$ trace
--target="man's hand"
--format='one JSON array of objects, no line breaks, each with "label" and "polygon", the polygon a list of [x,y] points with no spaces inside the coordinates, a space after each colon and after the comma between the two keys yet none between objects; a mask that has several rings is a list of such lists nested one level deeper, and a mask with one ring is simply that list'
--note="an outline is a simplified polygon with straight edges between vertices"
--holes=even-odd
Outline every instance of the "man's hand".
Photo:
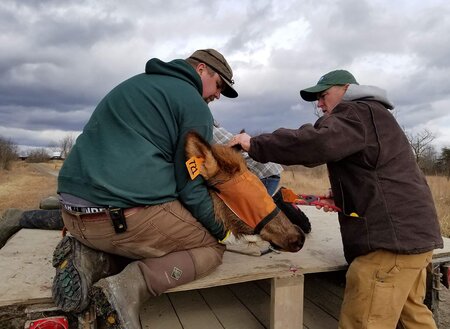
[{"label": "man's hand", "polygon": [[316,205],[316,209],[323,209],[324,212],[337,212],[337,211],[334,200],[329,198],[324,198],[320,200],[320,203],[322,204]]},{"label": "man's hand", "polygon": [[239,253],[256,256],[260,256],[270,251],[270,243],[264,240],[258,235],[243,235],[238,238],[234,236],[235,235],[228,230],[226,237],[222,240],[218,242],[226,246],[226,250]]},{"label": "man's hand", "polygon": [[251,136],[246,133],[240,133],[242,134],[235,135],[228,144],[228,146],[233,147],[231,146],[239,145],[243,148],[242,149],[248,152],[250,148],[250,142]]}]

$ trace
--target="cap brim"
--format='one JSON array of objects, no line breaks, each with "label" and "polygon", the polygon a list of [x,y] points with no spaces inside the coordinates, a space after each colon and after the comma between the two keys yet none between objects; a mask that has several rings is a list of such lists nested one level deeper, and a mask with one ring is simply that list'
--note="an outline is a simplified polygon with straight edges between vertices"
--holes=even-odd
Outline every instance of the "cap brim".
[{"label": "cap brim", "polygon": [[230,98],[234,98],[238,97],[238,93],[236,91],[228,81],[222,77],[221,77],[223,82],[227,86],[220,93],[226,97]]},{"label": "cap brim", "polygon": [[317,94],[328,89],[332,87],[332,85],[317,85],[312,87],[301,90],[300,93],[301,97],[306,101],[310,101],[309,102],[313,101],[317,101]]}]

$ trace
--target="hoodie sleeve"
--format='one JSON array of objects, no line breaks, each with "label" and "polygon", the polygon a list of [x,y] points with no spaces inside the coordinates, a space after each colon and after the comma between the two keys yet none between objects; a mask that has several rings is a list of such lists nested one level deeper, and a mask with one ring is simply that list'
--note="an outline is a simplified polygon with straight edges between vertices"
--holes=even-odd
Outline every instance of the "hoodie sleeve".
[{"label": "hoodie sleeve", "polygon": [[194,97],[186,99],[184,106],[184,111],[180,115],[179,121],[180,129],[175,157],[175,172],[177,187],[178,198],[197,220],[214,236],[219,239],[224,238],[224,229],[222,224],[215,219],[213,203],[208,190],[202,177],[198,177],[192,180],[189,175],[185,164],[187,160],[185,154],[185,136],[189,131],[194,130],[210,143],[212,139],[213,120],[210,110],[202,98]]},{"label": "hoodie sleeve", "polygon": [[266,162],[270,161],[286,165],[294,165],[298,164],[308,166],[314,166],[326,163],[340,160],[363,149],[366,145],[365,138],[365,130],[363,125],[351,103],[346,102],[340,104],[333,110],[332,114],[321,118],[314,125],[308,124],[304,125],[297,129],[289,129],[281,128],[269,134],[264,134],[251,138],[249,154],[254,159],[261,162]]},{"label": "hoodie sleeve", "polygon": [[[183,204],[200,223],[215,237],[220,240],[225,237],[223,225],[214,219],[215,217],[213,203],[205,184],[204,180],[200,175],[193,180],[190,179],[185,163],[186,161],[184,149],[185,137],[188,131],[186,131],[183,135],[180,140],[177,156],[178,167],[177,172],[177,179],[179,188],[178,192],[180,200]],[[208,127],[196,127],[195,130],[204,138],[209,141],[211,140],[212,132],[212,124]]]}]

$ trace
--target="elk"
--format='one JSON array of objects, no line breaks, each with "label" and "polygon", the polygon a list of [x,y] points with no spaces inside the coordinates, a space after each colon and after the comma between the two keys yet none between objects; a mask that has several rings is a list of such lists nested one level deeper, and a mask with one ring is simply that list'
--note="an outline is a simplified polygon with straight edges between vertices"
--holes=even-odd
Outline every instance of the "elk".
[{"label": "elk", "polygon": [[305,240],[305,233],[297,226],[291,223],[284,213],[278,209],[262,183],[257,177],[248,170],[246,163],[240,152],[232,148],[219,144],[211,145],[196,132],[191,131],[186,135],[185,150],[187,159],[195,161],[198,172],[205,180],[210,192],[213,202],[216,220],[221,221],[225,229],[229,230],[237,237],[244,234],[259,234],[262,238],[281,250],[292,252],[297,252],[302,248]]}]

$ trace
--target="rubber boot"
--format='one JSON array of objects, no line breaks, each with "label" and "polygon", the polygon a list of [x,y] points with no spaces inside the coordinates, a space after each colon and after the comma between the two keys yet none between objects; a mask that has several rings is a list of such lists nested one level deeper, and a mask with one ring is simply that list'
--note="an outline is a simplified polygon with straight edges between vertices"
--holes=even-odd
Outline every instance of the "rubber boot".
[{"label": "rubber boot", "polygon": [[60,208],[60,204],[58,196],[49,196],[49,197],[42,199],[40,202],[39,208],[45,210],[51,210],[58,209]]},{"label": "rubber boot", "polygon": [[120,257],[111,255],[107,253],[91,249],[81,243],[72,236],[65,236],[59,243],[55,249],[53,256],[53,265],[56,269],[56,274],[53,281],[52,294],[53,299],[56,305],[65,312],[70,312],[79,313],[86,309],[90,302],[89,293],[93,283],[104,277],[117,273],[123,268]]},{"label": "rubber boot", "polygon": [[10,237],[16,233],[21,229],[20,221],[23,211],[19,209],[12,208],[5,211],[0,219],[0,249],[4,246]]},{"label": "rubber boot", "polygon": [[62,230],[64,226],[63,220],[61,214],[61,210],[57,209],[52,210],[36,210],[24,211],[21,218],[20,222],[20,226],[23,228],[41,229],[52,230]]},{"label": "rubber boot", "polygon": [[181,251],[168,254],[162,257],[146,259],[132,262],[120,273],[116,275],[102,279],[93,285],[92,294],[92,299],[95,304],[98,316],[104,318],[108,328],[115,329],[141,329],[141,325],[139,315],[142,304],[152,296],[156,296],[162,293],[168,289],[194,280],[195,276],[195,271],[194,264],[190,255],[187,251]]}]

